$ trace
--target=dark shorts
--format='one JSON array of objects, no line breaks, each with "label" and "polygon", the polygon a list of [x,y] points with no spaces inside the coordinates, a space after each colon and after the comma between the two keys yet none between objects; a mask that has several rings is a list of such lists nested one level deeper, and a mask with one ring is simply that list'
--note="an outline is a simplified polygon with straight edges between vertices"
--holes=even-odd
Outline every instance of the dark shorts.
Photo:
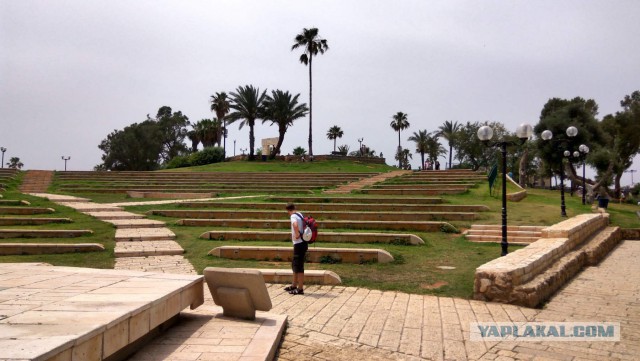
[{"label": "dark shorts", "polygon": [[292,271],[295,273],[304,273],[304,263],[306,255],[308,249],[308,245],[305,241],[294,245],[292,265]]}]

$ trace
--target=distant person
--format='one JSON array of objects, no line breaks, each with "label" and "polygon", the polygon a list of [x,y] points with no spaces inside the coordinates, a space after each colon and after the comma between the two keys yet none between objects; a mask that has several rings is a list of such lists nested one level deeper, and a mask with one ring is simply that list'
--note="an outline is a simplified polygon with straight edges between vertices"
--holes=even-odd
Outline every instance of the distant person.
[{"label": "distant person", "polygon": [[428,159],[425,163],[425,170],[430,170],[431,168],[431,163]]},{"label": "distant person", "polygon": [[292,203],[288,203],[286,209],[290,217],[291,227],[291,236],[293,244],[293,257],[292,262],[293,280],[292,284],[284,289],[286,291],[293,295],[300,295],[304,294],[304,263],[309,244],[302,239],[303,221],[302,213],[296,212],[296,206]]},{"label": "distant person", "polygon": [[440,165],[439,161],[436,161],[435,163],[435,167],[436,169],[434,170],[440,170]]}]

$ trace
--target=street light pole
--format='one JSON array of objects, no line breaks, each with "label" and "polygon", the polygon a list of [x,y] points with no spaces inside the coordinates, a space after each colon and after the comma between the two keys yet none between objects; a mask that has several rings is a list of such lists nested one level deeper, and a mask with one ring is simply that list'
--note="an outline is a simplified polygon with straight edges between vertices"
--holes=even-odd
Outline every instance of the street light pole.
[{"label": "street light pole", "polygon": [[579,154],[582,159],[583,176],[582,179],[582,204],[585,205],[586,203],[586,176],[585,174],[586,162],[585,162],[587,154],[589,153],[589,147],[583,144],[582,143],[579,147]]},{"label": "street light pole", "polygon": [[[632,174],[631,175],[631,183],[632,181],[631,186],[633,186],[634,185],[633,174],[638,171],[636,170],[628,170],[623,172],[628,173]],[[3,152],[4,154],[4,149]]]},{"label": "street light pole", "polygon": [[[541,133],[541,138],[545,141],[553,142],[554,141],[563,143],[568,148],[570,144],[570,138],[575,137],[578,133],[578,129],[573,126],[569,126],[566,131],[567,138],[552,140],[553,134],[550,130],[546,130]],[[561,217],[567,217],[565,204],[564,189],[564,159],[561,154],[560,165],[560,176],[561,182],[560,186],[561,192]],[[563,153],[564,157],[568,157],[572,154],[567,148]]]},{"label": "street light pole", "polygon": [[64,167],[65,167],[64,169],[66,173],[67,170],[67,161],[70,160],[71,157],[69,156],[62,156],[61,159],[64,160],[64,165],[65,163]]},{"label": "street light pole", "polygon": [[502,157],[502,223],[501,228],[502,232],[501,243],[501,256],[505,256],[508,254],[507,221],[507,211],[506,180],[507,164],[506,158],[507,152],[507,146],[512,145],[521,145],[532,135],[533,131],[532,126],[526,123],[522,123],[516,130],[516,135],[520,140],[520,144],[509,141],[498,141],[491,144],[489,142],[493,135],[493,129],[488,126],[483,126],[478,129],[477,136],[486,145],[500,149]]},{"label": "street light pole", "polygon": [[2,154],[2,161],[1,166],[0,168],[4,168],[4,155],[7,149],[7,148],[4,147],[0,147],[0,150]]},{"label": "street light pole", "polygon": [[360,138],[358,139],[359,145],[360,156],[364,155],[361,153],[363,153],[362,148],[362,143],[364,139],[365,138]]}]

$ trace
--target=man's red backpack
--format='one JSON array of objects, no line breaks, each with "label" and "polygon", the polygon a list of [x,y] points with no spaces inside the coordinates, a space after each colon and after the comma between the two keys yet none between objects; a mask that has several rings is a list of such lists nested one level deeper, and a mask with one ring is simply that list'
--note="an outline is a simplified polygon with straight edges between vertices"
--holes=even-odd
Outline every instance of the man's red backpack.
[{"label": "man's red backpack", "polygon": [[304,216],[299,212],[295,214],[302,219],[303,227],[301,231],[301,238],[306,242],[311,244],[315,242],[317,237],[318,232],[318,228],[316,220],[311,216]]}]

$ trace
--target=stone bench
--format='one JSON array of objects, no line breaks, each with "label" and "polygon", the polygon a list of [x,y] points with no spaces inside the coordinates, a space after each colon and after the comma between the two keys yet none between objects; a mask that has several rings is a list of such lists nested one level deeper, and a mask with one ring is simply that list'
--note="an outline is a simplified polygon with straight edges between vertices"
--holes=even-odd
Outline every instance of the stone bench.
[{"label": "stone bench", "polygon": [[[455,221],[459,221],[472,220],[476,219],[476,213],[472,212],[360,212],[338,211],[317,211],[310,213],[306,213],[306,215],[311,215],[320,222],[328,220],[361,221],[388,221],[405,222],[434,221],[438,220]],[[286,218],[286,212],[282,210],[150,210],[146,214],[160,216],[180,218],[225,219],[273,219]]]},{"label": "stone bench", "polygon": [[0,226],[27,225],[40,225],[54,223],[70,223],[73,221],[69,218],[47,218],[25,217],[0,217]]},{"label": "stone bench", "polygon": [[48,243],[0,243],[0,255],[30,255],[53,254],[72,253],[87,252],[104,251],[104,246],[97,243],[79,243],[75,244],[57,243],[52,244]]},{"label": "stone bench", "polygon": [[[449,223],[440,221],[425,221],[421,222],[413,221],[351,221],[324,220],[317,223],[323,229],[385,230],[404,231],[439,232],[443,231],[448,232],[457,232],[457,229]],[[190,226],[201,226],[224,227],[242,228],[265,229],[289,229],[291,225],[289,220],[259,220],[237,219],[181,219],[175,222],[177,225]]]},{"label": "stone bench", "polygon": [[[332,285],[337,285],[341,284],[341,278],[334,272],[327,270],[305,270],[304,274],[305,278],[305,284]],[[257,269],[261,272],[265,282],[270,283],[274,283],[291,284],[293,281],[293,271],[290,269]]]},{"label": "stone bench", "polygon": [[89,230],[46,230],[24,229],[0,229],[0,239],[13,238],[73,238],[93,234],[93,231]]},{"label": "stone bench", "polygon": [[44,214],[48,214],[56,212],[53,208],[33,207],[25,207],[19,206],[17,207],[0,207],[0,215],[27,215]]},{"label": "stone bench", "polygon": [[262,275],[260,271],[247,269],[235,269],[211,267],[206,267],[203,272],[204,279],[208,286],[215,304],[221,306],[225,316],[251,320],[255,319],[256,311],[267,311],[271,310],[272,306],[271,300]]},{"label": "stone bench", "polygon": [[619,228],[605,227],[608,222],[608,214],[587,214],[577,216],[542,230],[542,238],[521,249],[482,265],[475,270],[474,298],[479,300],[509,303],[531,307],[535,307],[549,297],[584,266],[595,264],[605,256],[620,240]]},{"label": "stone bench", "polygon": [[[309,247],[307,254],[307,261],[314,263],[321,263],[325,260],[346,263],[360,264],[370,262],[388,263],[394,260],[390,253],[381,249],[330,248]],[[293,254],[293,247],[269,247],[247,246],[221,246],[211,250],[208,254],[222,258],[233,259],[277,260],[291,262]]]},{"label": "stone bench", "polygon": [[[318,242],[351,243],[385,243],[398,244],[417,245],[424,244],[424,241],[418,236],[411,234],[372,233],[337,232],[322,232],[318,238]],[[243,231],[221,231],[216,230],[202,233],[199,238],[214,240],[232,240],[247,241],[251,240],[266,241],[291,241],[291,232],[285,232]]]}]

